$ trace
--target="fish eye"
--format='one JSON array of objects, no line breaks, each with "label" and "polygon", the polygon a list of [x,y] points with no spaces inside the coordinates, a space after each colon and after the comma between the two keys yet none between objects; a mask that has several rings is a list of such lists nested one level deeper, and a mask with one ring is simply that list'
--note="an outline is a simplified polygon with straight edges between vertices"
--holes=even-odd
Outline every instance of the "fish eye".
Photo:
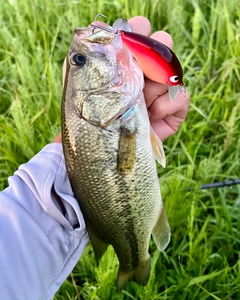
[{"label": "fish eye", "polygon": [[179,77],[177,76],[172,76],[169,78],[170,82],[175,83],[179,81]]},{"label": "fish eye", "polygon": [[86,57],[81,53],[77,53],[73,55],[71,59],[71,62],[75,65],[80,66],[78,67],[83,67],[85,65],[86,61]]}]

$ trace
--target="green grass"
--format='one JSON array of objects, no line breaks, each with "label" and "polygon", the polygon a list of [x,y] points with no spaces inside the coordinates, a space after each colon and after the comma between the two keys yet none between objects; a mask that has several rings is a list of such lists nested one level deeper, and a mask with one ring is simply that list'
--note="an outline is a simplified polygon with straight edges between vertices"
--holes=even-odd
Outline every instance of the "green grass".
[{"label": "green grass", "polygon": [[[55,296],[53,300],[72,299],[145,299],[154,300],[187,299],[191,300],[220,299],[240,299],[240,186],[207,190],[199,190],[200,184],[240,177],[240,24],[240,2],[236,0],[195,0],[184,1],[100,0],[78,1],[62,0],[0,1],[0,142],[0,188],[7,186],[7,179],[21,163],[26,162],[46,144],[52,141],[60,130],[60,108],[62,88],[61,81],[61,67],[72,38],[73,29],[78,26],[87,26],[94,18],[97,13],[103,13],[110,17],[106,20],[111,23],[118,17],[128,18],[140,14],[149,18],[154,30],[165,29],[172,35],[175,43],[174,48],[184,67],[184,80],[191,95],[191,105],[187,119],[176,135],[168,139],[164,144],[167,157],[167,166],[164,170],[159,167],[159,174],[163,196],[172,229],[172,239],[165,252],[159,253],[152,241],[150,248],[152,259],[152,268],[150,281],[146,287],[140,287],[134,283],[129,284],[123,293],[117,293],[115,288],[117,267],[117,259],[111,247],[97,268],[91,247],[88,247],[71,275],[65,282]],[[194,188],[190,191],[186,190],[189,186]]]}]

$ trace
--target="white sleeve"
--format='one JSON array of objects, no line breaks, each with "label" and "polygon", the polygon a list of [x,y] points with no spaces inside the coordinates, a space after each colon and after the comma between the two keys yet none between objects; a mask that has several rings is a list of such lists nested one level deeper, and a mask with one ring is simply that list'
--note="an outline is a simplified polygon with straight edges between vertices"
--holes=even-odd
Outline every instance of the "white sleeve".
[{"label": "white sleeve", "polygon": [[[54,143],[48,145],[27,163],[20,166],[13,176],[9,178],[9,187],[0,193],[0,298],[6,300],[32,300],[37,299],[42,300],[51,299],[78,261],[89,239],[83,217],[78,204],[73,194],[66,172],[61,143]],[[63,202],[64,209],[58,204],[57,197]]]}]

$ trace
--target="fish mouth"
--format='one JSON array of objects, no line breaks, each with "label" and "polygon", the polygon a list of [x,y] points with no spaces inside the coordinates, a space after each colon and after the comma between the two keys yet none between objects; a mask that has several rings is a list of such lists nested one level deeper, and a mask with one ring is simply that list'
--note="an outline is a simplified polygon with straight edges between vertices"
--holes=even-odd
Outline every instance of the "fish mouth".
[{"label": "fish mouth", "polygon": [[[94,29],[93,28],[92,34],[84,38],[84,40],[92,43],[103,44],[110,44],[112,42],[115,37],[115,33],[107,30],[94,31]],[[94,26],[93,24],[92,26]],[[106,28],[108,28],[107,26]]]}]

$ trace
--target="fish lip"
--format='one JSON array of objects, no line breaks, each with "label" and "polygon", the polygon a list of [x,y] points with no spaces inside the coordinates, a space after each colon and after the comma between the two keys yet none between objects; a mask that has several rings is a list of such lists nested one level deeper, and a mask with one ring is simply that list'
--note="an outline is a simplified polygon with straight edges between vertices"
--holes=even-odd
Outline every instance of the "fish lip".
[{"label": "fish lip", "polygon": [[79,36],[79,33],[86,30],[88,28],[86,27],[76,27],[74,30],[74,34],[78,34]]}]

